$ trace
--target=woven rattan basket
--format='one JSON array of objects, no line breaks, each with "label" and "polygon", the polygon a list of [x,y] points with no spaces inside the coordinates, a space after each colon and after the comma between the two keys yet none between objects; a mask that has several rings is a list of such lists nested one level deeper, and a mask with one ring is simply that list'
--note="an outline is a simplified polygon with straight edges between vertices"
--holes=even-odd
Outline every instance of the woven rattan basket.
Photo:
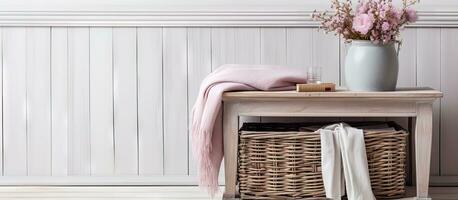
[{"label": "woven rattan basket", "polygon": [[[320,197],[324,197],[324,189],[321,172],[320,134],[304,131],[300,128],[311,124],[278,124],[246,123],[240,131],[238,173],[239,190],[242,199],[296,199]],[[365,131],[365,142],[372,189],[377,198],[399,198],[405,193],[406,161],[406,154],[407,132],[390,121],[389,126],[394,127],[397,131]],[[367,124],[356,123],[351,125],[356,127]]]}]

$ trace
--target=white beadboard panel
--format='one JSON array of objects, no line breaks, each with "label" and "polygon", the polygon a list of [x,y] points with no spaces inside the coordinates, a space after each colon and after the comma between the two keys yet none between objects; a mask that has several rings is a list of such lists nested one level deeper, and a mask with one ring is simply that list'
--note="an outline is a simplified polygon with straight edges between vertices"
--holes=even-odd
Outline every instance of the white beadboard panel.
[{"label": "white beadboard panel", "polygon": [[[286,31],[286,49],[287,55],[285,64],[291,67],[295,67],[299,68],[306,69],[311,66],[312,60],[312,29],[296,28],[287,28]],[[311,118],[295,117],[262,117],[262,122],[307,122],[312,120]]]},{"label": "white beadboard panel", "polygon": [[[401,37],[400,35],[401,44],[398,55],[399,61],[399,67],[397,87],[415,87],[417,83],[416,84],[416,79],[417,73],[416,75],[417,59],[417,28],[408,28],[401,31]],[[406,129],[408,128],[408,118],[388,118],[387,121],[394,121]],[[396,46],[397,49],[400,46]],[[430,168],[434,170],[434,167]]]},{"label": "white beadboard panel", "polygon": [[[2,95],[3,96],[3,54],[3,30],[4,29],[0,28],[0,58],[2,58],[0,62],[0,92]],[[2,144],[0,148],[0,175],[4,176],[3,175],[3,138],[4,137],[0,137],[0,144]],[[3,136],[3,114],[0,114],[0,127],[1,135]],[[0,98],[0,106],[0,112],[3,113],[3,98],[4,97]]]},{"label": "white beadboard panel", "polygon": [[316,31],[316,30],[312,32],[313,37],[312,48],[312,66],[321,68],[321,77],[322,81],[326,82],[330,82],[338,84],[340,81],[340,61],[339,63],[340,56],[339,51],[340,53],[339,47],[340,47],[339,43],[340,41],[338,37],[332,34],[326,34],[321,31]]},{"label": "white beadboard panel", "polygon": [[458,71],[458,58],[457,54],[458,50],[458,29],[442,29],[440,37],[441,39],[441,80],[440,82],[441,88],[444,93],[444,97],[441,102],[441,113],[440,117],[441,123],[440,148],[441,156],[440,163],[441,171],[441,175],[447,176],[450,175],[458,176],[458,158],[456,152],[458,152],[458,134],[457,136],[458,125],[457,121],[458,117],[458,81],[457,77]]},{"label": "white beadboard panel", "polygon": [[51,175],[51,90],[50,86],[51,82],[50,72],[50,27],[34,27],[32,28],[27,28],[27,68],[26,66],[27,78],[26,82],[27,84],[27,167],[29,176],[47,176]]},{"label": "white beadboard panel", "polygon": [[[287,51],[286,28],[262,28],[260,31],[260,37],[261,43],[260,41],[261,54],[260,59],[261,57],[261,64],[270,65],[280,65],[285,66],[287,63],[286,58],[287,60]],[[290,121],[286,118],[261,117],[260,120],[262,122],[271,122]],[[241,117],[240,124],[241,126],[244,122],[249,120],[244,120],[243,121]]]},{"label": "white beadboard panel", "polygon": [[[186,31],[188,31],[188,94],[188,110],[189,118],[188,129],[192,130],[191,124],[192,116],[192,108],[195,102],[198,95],[199,91],[200,84],[205,77],[210,73],[212,69],[211,56],[212,49],[211,48],[211,29],[207,28],[190,28]],[[189,163],[189,175],[197,175],[197,164],[195,159],[192,153],[192,145],[191,147],[192,135],[189,131]]]},{"label": "white beadboard panel", "polygon": [[68,147],[69,151],[68,158],[68,175],[74,175],[78,176],[85,175],[90,175],[91,171],[90,132],[90,91],[89,42],[89,28],[85,27],[68,29],[68,102],[68,111],[69,115],[68,120]]},{"label": "white beadboard panel", "polygon": [[418,46],[422,42],[418,43],[419,39],[417,36],[417,28],[408,28],[401,31],[401,41],[402,41],[399,54],[399,69],[397,87],[414,87],[417,83],[416,78],[417,72],[416,74],[417,60],[417,50],[422,51]]},{"label": "white beadboard panel", "polygon": [[[334,83],[338,86],[341,81],[340,76],[341,72],[340,55],[340,41],[338,37],[331,33],[325,34],[322,30],[318,31],[317,29],[311,29],[312,39],[312,43],[308,45],[311,47],[312,60],[311,67],[316,67],[321,68],[321,80],[324,82],[329,82]],[[339,121],[339,118],[310,118],[306,121],[328,121],[332,122]],[[297,55],[298,57],[301,55]]]},{"label": "white beadboard panel", "polygon": [[285,65],[286,63],[287,52],[286,49],[286,28],[262,28],[261,31],[261,64],[274,65]]},{"label": "white beadboard panel", "polygon": [[240,64],[260,64],[261,60],[261,41],[260,28],[235,28],[234,32],[235,36],[235,53],[234,51],[235,63]]},{"label": "white beadboard panel", "polygon": [[347,43],[342,39],[341,38],[339,42],[340,48],[339,46],[340,52],[339,51],[340,71],[340,81],[338,85],[344,87],[345,87],[346,83],[345,82],[345,62],[347,51],[349,47],[349,44]]},{"label": "white beadboard panel", "polygon": [[307,70],[307,68],[312,66],[313,36],[313,29],[295,28],[287,28],[287,62],[288,66],[297,67],[302,69]]},{"label": "white beadboard panel", "polygon": [[[417,28],[408,28],[401,31],[401,37],[400,35],[401,44],[398,55],[399,63],[399,70],[398,74],[397,87],[412,87],[416,86],[416,82],[417,52]],[[407,130],[409,130],[409,123],[408,118],[387,118],[387,121],[393,121],[400,125]],[[414,164],[410,163],[410,157],[406,165],[412,169],[414,168]],[[414,177],[414,174],[409,173],[407,177]],[[409,143],[407,146],[412,149],[414,149],[410,146],[414,143]],[[410,135],[411,141],[413,141],[414,136]],[[431,171],[433,172],[434,166],[432,166]],[[409,154],[413,155],[414,151]],[[399,48],[399,46],[396,47]]]},{"label": "white beadboard panel", "polygon": [[27,105],[26,99],[27,95],[26,72],[27,60],[26,28],[20,27],[16,28],[3,28],[3,114],[3,171],[5,176],[23,176],[27,175]]},{"label": "white beadboard panel", "polygon": [[139,173],[140,176],[156,175],[162,175],[164,170],[163,165],[163,108],[162,93],[163,95],[162,62],[162,28],[139,28],[137,34],[138,48],[138,125]]},{"label": "white beadboard panel", "polygon": [[99,176],[102,175],[114,175],[114,159],[113,104],[113,71],[112,52],[113,52],[112,43],[113,39],[112,34],[112,28],[90,28],[90,86],[90,127],[91,175]]},{"label": "white beadboard panel", "polygon": [[[431,87],[435,89],[441,90],[441,33],[440,29],[426,29],[422,28],[417,30],[417,60],[417,86],[424,87]],[[440,120],[440,104],[441,100],[436,100],[433,105],[433,140],[431,164],[431,171],[432,175],[439,175],[440,172],[439,167],[440,158],[439,158]]]},{"label": "white beadboard panel", "polygon": [[[235,42],[234,49],[234,63],[239,64],[260,64],[261,60],[261,46],[260,41],[261,37],[259,28],[234,28],[234,44]],[[260,122],[260,117],[251,117],[242,116],[240,119],[240,125],[246,122]]]},{"label": "white beadboard panel", "polygon": [[[314,42],[313,36],[317,29],[291,28],[287,28],[287,62],[288,66],[300,68],[304,70],[308,70],[308,68],[313,66],[314,60],[316,60],[314,57]],[[338,118],[321,117],[317,118],[311,117],[295,117],[293,118],[272,118],[272,121],[277,121],[300,122],[333,122],[338,121]],[[338,79],[331,81],[337,84],[339,83]],[[337,71],[332,73],[339,73],[338,69]],[[339,67],[337,64],[337,68]]]},{"label": "white beadboard panel", "polygon": [[[260,60],[260,45],[259,43],[260,39],[260,35],[256,32],[257,28],[252,28],[248,29],[242,28],[211,28],[211,52],[212,70],[216,69],[222,65],[227,64],[259,64]],[[259,121],[259,117],[242,117],[240,124],[246,121]]]},{"label": "white beadboard panel", "polygon": [[[313,28],[285,26],[277,28],[253,27],[196,27],[190,28],[136,27],[1,27],[2,45],[2,79],[3,105],[3,142],[3,170],[5,176],[23,176],[16,180],[18,184],[40,184],[40,176],[55,176],[57,182],[42,180],[41,184],[106,184],[108,179],[113,180],[115,184],[121,184],[123,177],[139,177],[140,182],[128,181],[123,184],[160,184],[162,180],[173,179],[173,184],[195,184],[196,164],[191,154],[190,117],[201,80],[214,69],[226,63],[251,64],[276,64],[305,69],[311,66],[323,67],[323,80],[337,83],[344,82],[343,72],[346,47],[342,41],[331,34],[327,35]],[[398,86],[428,86],[443,90],[445,94],[444,100],[434,104],[435,113],[432,166],[431,170],[433,175],[458,175],[458,161],[452,153],[457,139],[453,131],[457,129],[452,121],[457,117],[454,100],[458,97],[454,87],[458,84],[454,79],[458,41],[456,37],[457,29],[419,28],[408,28],[402,31],[403,44],[400,54],[400,68]],[[261,121],[333,121],[337,118],[266,118]],[[385,118],[341,118],[337,120],[385,120]],[[260,122],[260,117],[242,118],[241,122]],[[404,125],[408,124],[405,119],[388,118]],[[3,184],[12,183],[15,179],[9,179]],[[184,177],[193,177],[192,181]]]},{"label": "white beadboard panel", "polygon": [[136,28],[113,28],[113,53],[114,87],[114,119],[115,163],[115,173],[118,175],[134,175],[138,174],[138,149],[137,106],[137,45]]},{"label": "white beadboard panel", "polygon": [[211,58],[212,64],[212,70],[217,68],[224,64],[231,64],[235,63],[235,32],[234,28],[212,28],[211,33],[212,56]]},{"label": "white beadboard panel", "polygon": [[188,108],[187,87],[187,28],[163,28],[163,61],[164,107],[164,171],[165,175],[183,175],[188,174],[188,116],[187,112]]},{"label": "white beadboard panel", "polygon": [[[400,35],[401,44],[398,55],[399,63],[399,69],[398,74],[397,87],[412,87],[416,86],[416,82],[417,52],[417,28],[408,28],[401,31],[401,37]],[[409,131],[409,123],[408,118],[387,118],[387,121],[394,121],[405,129]],[[406,166],[413,168],[413,167],[409,157]],[[413,149],[413,147],[411,147],[412,143],[408,143],[407,147]],[[409,173],[407,179],[414,176],[413,174]],[[434,173],[434,167],[432,164],[431,168],[431,172]],[[413,135],[411,135],[410,137],[412,142]],[[412,151],[410,155],[414,155]]]},{"label": "white beadboard panel", "polygon": [[64,27],[52,27],[51,32],[51,87],[52,131],[52,143],[51,147],[52,151],[52,176],[66,176],[68,172],[68,129],[68,101],[69,103],[68,94],[68,43],[67,37],[68,29]]}]

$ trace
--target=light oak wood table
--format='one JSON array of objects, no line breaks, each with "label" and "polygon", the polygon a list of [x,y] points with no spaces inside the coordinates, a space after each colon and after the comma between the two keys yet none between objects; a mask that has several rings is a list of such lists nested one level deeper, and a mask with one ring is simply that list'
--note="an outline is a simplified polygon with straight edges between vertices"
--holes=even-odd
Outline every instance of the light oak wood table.
[{"label": "light oak wood table", "polygon": [[417,199],[428,199],[428,191],[430,168],[431,147],[432,133],[432,105],[435,100],[443,96],[441,92],[428,88],[401,88],[396,91],[384,92],[356,92],[341,90],[334,92],[324,92],[300,93],[293,91],[269,92],[250,91],[240,92],[228,92],[223,95],[223,125],[225,161],[225,189],[224,198],[233,198],[238,196],[236,183],[237,171],[237,155],[239,120],[241,116],[295,117],[408,117],[414,119],[415,125],[415,143],[416,177]]}]

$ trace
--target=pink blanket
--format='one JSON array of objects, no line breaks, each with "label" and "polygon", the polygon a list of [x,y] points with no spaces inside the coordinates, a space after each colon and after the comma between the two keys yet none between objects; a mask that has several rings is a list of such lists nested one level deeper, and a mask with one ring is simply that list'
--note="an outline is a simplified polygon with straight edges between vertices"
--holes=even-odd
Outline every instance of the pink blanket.
[{"label": "pink blanket", "polygon": [[223,93],[227,91],[260,90],[266,91],[267,90],[290,90],[294,89],[297,83],[306,83],[306,73],[298,69],[278,66],[252,65],[236,65],[230,64],[222,66],[213,72],[204,79],[201,85],[198,97],[192,111],[192,140],[193,152],[198,163],[199,179],[199,185],[207,187],[212,195],[217,191],[219,170],[223,156],[222,125],[222,114],[221,109]]}]

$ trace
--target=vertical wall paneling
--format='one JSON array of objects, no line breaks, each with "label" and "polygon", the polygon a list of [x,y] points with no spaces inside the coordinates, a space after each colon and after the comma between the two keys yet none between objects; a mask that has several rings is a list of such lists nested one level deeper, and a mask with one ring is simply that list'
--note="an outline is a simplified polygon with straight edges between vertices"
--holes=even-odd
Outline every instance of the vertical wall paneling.
[{"label": "vertical wall paneling", "polygon": [[91,161],[91,174],[96,175],[113,175],[114,171],[114,149],[113,126],[113,81],[112,44],[112,28],[90,28],[90,111]]},{"label": "vertical wall paneling", "polygon": [[211,60],[212,58],[212,70],[213,70],[224,64],[231,64],[235,63],[235,35],[234,28],[212,28],[211,33],[212,55]]},{"label": "vertical wall paneling", "polygon": [[[400,39],[402,43],[398,56],[399,60],[399,69],[397,87],[411,87],[416,85],[416,68],[417,58],[416,60],[417,52],[417,28],[408,28],[401,31]],[[409,128],[408,125],[408,118],[387,118],[388,121],[394,121],[405,128]],[[410,167],[411,163],[410,164],[410,157],[408,160],[407,166]],[[408,174],[408,179],[412,176],[412,174]],[[412,151],[410,155],[414,155]],[[413,167],[410,168],[413,169]]]},{"label": "vertical wall paneling", "polygon": [[[399,39],[401,40],[401,44],[400,51],[398,55],[399,61],[399,70],[398,74],[397,87],[412,87],[416,86],[416,77],[417,55],[417,28],[408,28],[401,31],[401,35]],[[408,127],[408,118],[388,118],[387,121],[394,121],[400,125],[407,129]],[[433,166],[430,168],[432,169],[435,167]],[[410,153],[413,155],[413,152]]]},{"label": "vertical wall paneling", "polygon": [[312,38],[314,30],[310,29],[298,28],[287,28],[287,66],[297,67],[301,68],[305,70],[312,66],[312,55],[313,40]]},{"label": "vertical wall paneling", "polygon": [[340,51],[339,55],[340,65],[340,78],[339,85],[341,86],[345,86],[345,60],[348,48],[349,48],[349,44],[344,41],[346,40],[340,39],[339,38],[339,42],[340,48],[339,46]]},{"label": "vertical wall paneling", "polygon": [[[419,51],[423,51],[427,50],[420,49],[418,41],[421,39],[417,37],[417,28],[407,28],[401,32],[401,36],[400,38],[402,42],[401,45],[399,55],[399,70],[397,86],[400,87],[412,87],[417,84],[416,79],[417,56],[420,60],[421,58],[417,54],[417,48]],[[422,32],[421,28],[418,32]]]},{"label": "vertical wall paneling", "polygon": [[138,162],[137,117],[137,47],[136,28],[113,28],[113,48],[114,82],[114,106],[115,158],[115,173],[118,175],[138,175]]},{"label": "vertical wall paneling", "polygon": [[[424,87],[431,87],[440,90],[441,88],[441,39],[440,29],[435,29],[430,28],[426,29],[418,29],[417,32],[417,74],[417,86]],[[432,154],[431,175],[439,175],[439,158],[440,118],[440,100],[433,103],[433,139]],[[404,48],[408,49],[408,46]]]},{"label": "vertical wall paneling", "polygon": [[340,83],[340,74],[339,61],[340,57],[339,52],[339,38],[331,33],[327,34],[323,33],[323,31],[313,31],[312,59],[313,59],[312,65],[318,67],[322,68],[321,77],[323,81],[327,82]]},{"label": "vertical wall paneling", "polygon": [[68,28],[68,35],[68,85],[69,104],[68,106],[69,118],[68,125],[69,153],[68,160],[69,158],[68,175],[90,175],[91,166],[90,137],[90,110],[89,65],[89,28],[85,27],[80,27],[76,28]]},{"label": "vertical wall paneling", "polygon": [[[2,98],[0,98],[0,112],[3,113],[3,57],[3,32],[2,28],[0,28],[0,71],[0,93],[2,94]],[[1,114],[0,117],[0,129],[2,137],[0,137],[0,144],[2,144],[1,148],[0,149],[0,175],[3,175],[3,114]]]},{"label": "vertical wall paneling", "polygon": [[441,157],[440,161],[441,175],[450,176],[450,175],[457,176],[458,174],[458,158],[456,152],[458,152],[458,136],[457,132],[458,128],[456,121],[458,118],[458,81],[457,77],[458,71],[458,58],[457,54],[458,50],[458,29],[451,29],[443,28],[441,31],[441,63],[442,63],[441,70],[441,89],[444,93],[444,97],[441,102],[441,118],[440,116],[441,124],[440,147]]},{"label": "vertical wall paneling", "polygon": [[[261,28],[213,28],[211,37],[212,39],[212,68],[215,69],[223,64],[261,64]],[[240,124],[242,124],[245,122],[259,122],[261,118],[257,117],[241,117]]]},{"label": "vertical wall paneling", "polygon": [[[234,35],[235,40],[234,51],[234,59],[235,59],[234,63],[239,64],[260,64],[261,60],[261,55],[260,32],[260,28],[235,28],[234,31],[235,37]],[[247,122],[260,122],[260,117],[251,117],[242,116],[240,119],[240,124]]]},{"label": "vertical wall paneling", "polygon": [[[287,51],[286,28],[262,28],[260,31],[260,36],[261,44],[260,42],[261,54],[261,64],[272,65],[283,65],[283,66],[287,64],[286,57],[287,59]],[[261,117],[261,122],[274,122],[287,121],[290,119],[285,118],[271,117]]]},{"label": "vertical wall paneling", "polygon": [[[416,80],[417,54],[417,28],[408,28],[401,31],[401,35],[399,39],[401,40],[401,44],[400,51],[398,55],[399,61],[399,70],[398,74],[397,87],[413,87],[417,85]],[[406,129],[410,128],[408,127],[408,118],[387,118],[388,121],[394,121]],[[413,163],[410,163],[410,157],[408,160],[407,166],[413,165]],[[430,168],[434,171],[434,165]],[[413,176],[413,174],[409,174],[408,179],[410,179],[409,176]],[[414,155],[412,151],[409,155]],[[397,49],[400,46],[396,46]],[[410,138],[413,138],[412,134]],[[408,145],[411,146],[410,142]],[[410,168],[413,169],[413,166]]]},{"label": "vertical wall paneling", "polygon": [[167,175],[188,175],[188,131],[187,127],[188,121],[187,75],[187,28],[163,28],[163,59],[164,109],[164,154],[165,158],[164,163],[164,173]]},{"label": "vertical wall paneling", "polygon": [[163,100],[162,58],[162,28],[138,28],[137,32],[138,50],[138,119],[139,161],[139,175],[163,175],[163,170],[163,105],[162,98]]},{"label": "vertical wall paneling", "polygon": [[27,78],[26,82],[27,84],[27,167],[29,176],[47,176],[51,175],[51,95],[50,86],[51,82],[50,77],[50,27],[31,27],[27,29],[27,64],[26,68]]},{"label": "vertical wall paneling", "polygon": [[[312,60],[312,30],[303,28],[286,28],[286,47],[285,51],[286,52],[286,63],[282,64],[292,67],[296,67],[301,68],[305,70],[311,66]],[[310,121],[310,118],[296,117],[262,117],[262,122],[303,122]],[[282,35],[277,36],[282,38]]]},{"label": "vertical wall paneling", "polygon": [[66,176],[68,172],[68,99],[68,64],[67,27],[51,27],[51,83],[52,129],[51,131],[52,135],[52,176]]},{"label": "vertical wall paneling", "polygon": [[[399,59],[399,69],[397,87],[412,87],[416,86],[416,78],[417,56],[417,28],[408,28],[401,31],[400,39],[401,41],[400,51],[398,55]],[[388,120],[397,122],[397,123],[405,128],[408,128],[408,119],[404,118],[388,118]],[[398,46],[395,47],[398,48]]]},{"label": "vertical wall paneling", "polygon": [[3,146],[4,153],[3,162],[3,167],[4,175],[9,176],[14,176],[27,175],[27,129],[26,114],[27,110],[26,99],[26,54],[26,28],[6,27],[3,30]]},{"label": "vertical wall paneling", "polygon": [[[312,41],[310,45],[311,49],[311,57],[312,61],[311,63],[311,67],[317,67],[321,68],[321,80],[325,82],[330,82],[334,83],[338,85],[340,82],[340,48],[340,41],[338,37],[331,33],[327,34],[321,30],[311,29]],[[338,121],[340,118],[312,118],[308,121]]]},{"label": "vertical wall paneling", "polygon": [[261,59],[260,38],[260,28],[235,28],[234,32],[235,36],[235,63],[240,64],[260,64]]},{"label": "vertical wall paneling", "polygon": [[[212,68],[211,57],[211,29],[207,28],[190,28],[186,31],[188,31],[188,99],[189,97],[188,110],[189,118],[188,129],[191,130],[191,119],[192,108],[198,95],[200,84],[203,79],[210,73]],[[195,159],[192,154],[192,147],[190,142],[189,147],[189,175],[197,175],[196,163]],[[191,131],[190,133],[189,141],[192,141]]]},{"label": "vertical wall paneling", "polygon": [[[280,65],[287,66],[287,28],[262,28],[260,31],[261,45],[260,43],[261,51],[261,64],[274,65]],[[261,122],[278,122],[293,121],[299,118],[274,117],[261,117]]]},{"label": "vertical wall paneling", "polygon": [[[211,37],[212,53],[211,57],[213,70],[219,67],[224,64],[258,64],[260,61],[260,36],[257,28],[212,28]],[[240,124],[250,121],[260,121],[259,117],[241,117]]]},{"label": "vertical wall paneling", "polygon": [[[192,178],[197,175],[196,163],[191,153],[190,117],[200,84],[204,77],[223,64],[259,64],[282,65],[306,69],[313,66],[322,67],[322,80],[344,85],[344,65],[347,47],[341,39],[313,28],[303,27],[284,27],[274,28],[256,27],[172,28],[140,27],[0,27],[0,34],[0,67],[0,88],[3,94],[0,120],[3,148],[0,148],[0,171],[6,176],[95,176],[155,176]],[[444,99],[434,103],[434,128],[431,175],[458,176],[458,158],[453,154],[458,138],[455,133],[456,126],[453,120],[458,117],[455,100],[458,94],[455,90],[458,83],[455,79],[458,47],[457,28],[408,28],[402,31],[402,45],[399,57],[399,87],[426,86],[444,91]],[[408,123],[406,118],[296,118],[242,117],[240,122],[278,121],[393,120],[405,127]]]},{"label": "vertical wall paneling", "polygon": [[262,28],[261,31],[261,63],[271,65],[285,65],[286,63],[287,52],[286,49],[286,28]]}]

